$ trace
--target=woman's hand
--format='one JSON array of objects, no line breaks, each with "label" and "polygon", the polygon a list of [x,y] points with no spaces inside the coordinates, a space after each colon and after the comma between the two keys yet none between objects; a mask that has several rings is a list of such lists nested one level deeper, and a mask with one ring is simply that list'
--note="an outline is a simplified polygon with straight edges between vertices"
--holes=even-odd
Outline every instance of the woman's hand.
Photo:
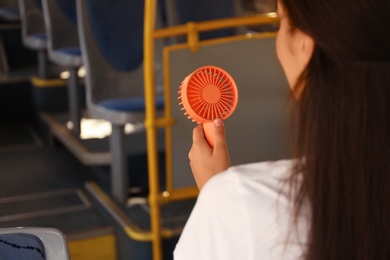
[{"label": "woman's hand", "polygon": [[214,148],[211,148],[205,139],[203,129],[201,124],[195,127],[193,131],[193,144],[189,152],[190,165],[196,182],[199,189],[201,189],[208,180],[215,175],[229,168],[230,164],[230,160],[226,143],[225,131],[223,121],[222,119],[214,119]]}]

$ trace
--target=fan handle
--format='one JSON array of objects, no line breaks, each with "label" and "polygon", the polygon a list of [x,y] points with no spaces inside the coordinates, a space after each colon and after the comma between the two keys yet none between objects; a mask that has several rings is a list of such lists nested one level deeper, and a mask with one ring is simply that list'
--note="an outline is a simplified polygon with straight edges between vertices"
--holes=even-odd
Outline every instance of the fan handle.
[{"label": "fan handle", "polygon": [[204,134],[206,139],[208,143],[211,148],[214,148],[215,143],[214,140],[214,122],[210,121],[212,122],[206,122],[202,124]]}]

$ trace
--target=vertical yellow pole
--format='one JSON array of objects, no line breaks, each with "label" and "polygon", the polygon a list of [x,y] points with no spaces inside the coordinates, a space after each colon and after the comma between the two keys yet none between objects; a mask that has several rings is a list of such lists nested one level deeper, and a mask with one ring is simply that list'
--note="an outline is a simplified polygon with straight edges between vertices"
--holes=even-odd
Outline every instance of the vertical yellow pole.
[{"label": "vertical yellow pole", "polygon": [[152,247],[154,260],[162,260],[162,245],[161,236],[160,213],[160,207],[158,202],[159,188],[157,146],[156,123],[156,117],[154,77],[154,36],[156,13],[156,0],[145,0],[144,32],[144,80],[145,88],[146,110],[146,120],[145,122],[147,134],[147,150],[148,166],[149,188],[149,200],[151,212]]},{"label": "vertical yellow pole", "polygon": [[[173,187],[172,164],[172,124],[168,123],[165,127],[165,150],[166,172],[166,191],[171,194]],[[164,109],[165,117],[171,119],[171,109],[170,86],[170,72],[169,67],[170,69],[169,58],[169,51],[164,47],[163,56],[163,63],[164,75],[163,73],[164,81],[165,105]]]}]

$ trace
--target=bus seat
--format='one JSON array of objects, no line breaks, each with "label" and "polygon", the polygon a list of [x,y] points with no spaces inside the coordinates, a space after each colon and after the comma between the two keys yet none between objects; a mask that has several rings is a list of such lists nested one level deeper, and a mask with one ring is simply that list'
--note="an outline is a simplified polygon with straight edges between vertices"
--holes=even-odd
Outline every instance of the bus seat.
[{"label": "bus seat", "polygon": [[62,66],[68,70],[70,75],[68,81],[68,99],[69,104],[70,120],[73,126],[71,130],[77,136],[79,136],[81,129],[81,110],[82,102],[79,94],[78,70],[82,65],[82,61],[78,33],[76,15],[76,0],[42,0],[46,27],[48,35],[48,47],[49,59],[56,64]]},{"label": "bus seat", "polygon": [[38,73],[39,77],[43,78],[47,78],[48,74],[47,53],[47,36],[44,21],[42,9],[41,2],[40,0],[30,1],[32,0],[19,0],[19,5],[21,17],[22,35],[22,39],[24,46],[30,49],[34,50],[38,52]]},{"label": "bus seat", "polygon": [[42,0],[46,27],[47,28],[49,43],[48,41],[49,56],[52,61],[65,67],[80,67],[82,63],[77,27],[76,12],[76,0],[50,0],[52,1]]},{"label": "bus seat", "polygon": [[[0,1],[0,24],[1,28],[0,35],[0,74],[7,74],[9,71],[9,64],[7,55],[4,43],[2,30],[3,31],[13,27],[14,24],[18,24],[20,20],[20,16],[19,11],[18,4],[17,0],[4,0]],[[8,27],[9,24],[12,27]]]},{"label": "bus seat", "polygon": [[20,22],[20,14],[18,4],[18,0],[2,0],[0,4],[0,21],[3,22],[7,22],[11,23]]},{"label": "bus seat", "polygon": [[32,227],[18,227],[16,228],[0,228],[0,259],[15,260],[23,259],[38,260],[66,260],[70,259],[67,243],[64,234],[60,231],[54,228]]},{"label": "bus seat", "polygon": [[[129,187],[126,154],[124,144],[125,133],[124,128],[127,123],[143,123],[145,119],[145,110],[143,68],[143,40],[144,0],[78,0],[78,9],[79,33],[83,59],[86,70],[87,109],[91,116],[109,121],[112,126],[112,132],[110,137],[111,167],[111,193],[116,200],[121,203],[125,202],[128,196],[127,191]],[[164,102],[162,95],[162,78],[156,86],[156,109],[163,110]],[[154,65],[161,70],[161,59]]]}]

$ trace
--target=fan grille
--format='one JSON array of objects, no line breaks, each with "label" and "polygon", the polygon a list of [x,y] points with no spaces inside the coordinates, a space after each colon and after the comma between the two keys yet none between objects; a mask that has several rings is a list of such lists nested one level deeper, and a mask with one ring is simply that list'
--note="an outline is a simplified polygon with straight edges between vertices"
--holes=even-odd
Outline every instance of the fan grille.
[{"label": "fan grille", "polygon": [[227,119],[234,110],[237,104],[238,94],[235,82],[227,72],[217,67],[211,66],[207,66],[198,69],[188,76],[183,82],[179,92],[179,99],[182,99],[182,103],[190,119],[199,123],[205,120],[213,120],[216,118]]}]

